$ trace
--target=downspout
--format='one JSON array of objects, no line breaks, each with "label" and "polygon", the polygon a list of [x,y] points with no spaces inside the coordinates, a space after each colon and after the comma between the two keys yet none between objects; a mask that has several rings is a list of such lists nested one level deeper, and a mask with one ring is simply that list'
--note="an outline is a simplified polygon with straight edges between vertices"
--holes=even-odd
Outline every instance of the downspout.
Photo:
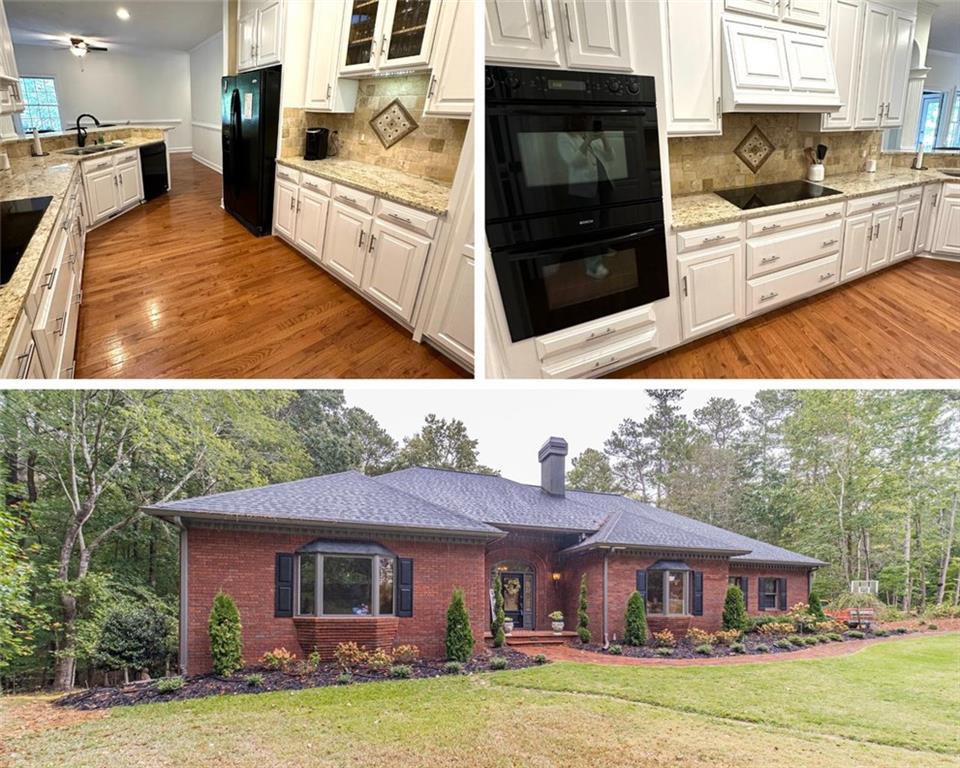
[{"label": "downspout", "polygon": [[602,623],[603,645],[605,650],[609,645],[608,636],[608,566],[609,550],[605,550],[603,560],[602,587]]},{"label": "downspout", "polygon": [[188,675],[188,644],[187,640],[188,632],[188,547],[187,530],[180,516],[173,516],[170,521],[179,529],[180,536],[179,561],[180,570],[178,646],[179,670],[182,675]]}]

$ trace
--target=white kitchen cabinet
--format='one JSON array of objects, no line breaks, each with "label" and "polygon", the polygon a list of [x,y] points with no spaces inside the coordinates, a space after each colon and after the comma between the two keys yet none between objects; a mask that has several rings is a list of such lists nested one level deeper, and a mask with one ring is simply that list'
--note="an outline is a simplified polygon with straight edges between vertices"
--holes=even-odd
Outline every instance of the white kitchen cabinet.
[{"label": "white kitchen cabinet", "polygon": [[45,292],[32,326],[32,334],[41,366],[53,378],[58,377],[61,369],[63,342],[67,329],[67,319],[72,302],[74,275],[69,265],[67,248],[69,240],[63,231],[59,230],[54,236],[54,248],[51,263],[53,272],[49,280],[49,289]]},{"label": "white kitchen cabinet", "polygon": [[937,203],[942,187],[938,184],[924,186],[919,216],[917,236],[915,243],[915,252],[924,252],[929,250],[932,246],[933,237],[936,218]]},{"label": "white kitchen cabinet", "polygon": [[791,85],[783,31],[747,24],[728,22],[724,27],[733,73],[732,89],[738,91],[790,91]]},{"label": "white kitchen cabinet", "polygon": [[937,205],[936,223],[932,251],[937,254],[953,256],[960,256],[960,184],[949,183],[943,185],[942,196]]},{"label": "white kitchen cabinet", "polygon": [[320,261],[328,211],[329,199],[323,195],[301,187],[299,190],[296,208],[296,220],[294,232],[294,245],[316,261]]},{"label": "white kitchen cabinet", "polygon": [[281,61],[283,25],[282,16],[282,6],[280,0],[270,2],[245,0],[240,0],[238,10],[237,33],[237,67],[241,71],[263,67],[278,63]]},{"label": "white kitchen cabinet", "polygon": [[407,322],[411,320],[427,256],[431,243],[429,239],[392,224],[378,220],[373,223],[369,236],[368,252],[360,287],[365,295],[392,314]]},{"label": "white kitchen cabinet", "polygon": [[552,0],[486,0],[485,12],[486,62],[491,63],[524,64],[551,67],[561,67],[560,32],[556,23]]},{"label": "white kitchen cabinet", "polygon": [[140,185],[140,170],[138,161],[117,166],[116,171],[116,176],[118,180],[119,198],[119,207],[122,209],[139,202],[142,197]]},{"label": "white kitchen cabinet", "polygon": [[352,0],[351,10],[344,18],[342,32],[344,43],[341,50],[340,76],[358,76],[379,71],[422,69],[428,67],[440,4],[439,0]]},{"label": "white kitchen cabinet", "polygon": [[863,276],[866,272],[870,247],[872,241],[873,223],[873,214],[868,212],[846,218],[844,225],[844,231],[841,281]]},{"label": "white kitchen cabinet", "polygon": [[858,95],[860,48],[862,36],[863,6],[862,0],[835,0],[832,6],[829,33],[832,56],[836,72],[839,94],[843,104],[838,110],[822,114],[822,130],[853,130]]},{"label": "white kitchen cabinet", "polygon": [[780,19],[779,4],[780,0],[725,0],[724,5],[725,10],[734,12],[738,12],[769,19]]},{"label": "white kitchen cabinet", "polygon": [[[82,161],[81,165],[87,201],[87,218],[91,226],[101,224],[108,219],[141,202],[143,198],[142,181],[139,154],[135,151]],[[82,191],[78,191],[78,195],[82,195]]]},{"label": "white kitchen cabinet", "polygon": [[799,34],[786,34],[784,39],[791,85],[793,89],[831,94],[837,92],[838,88],[837,76],[829,49],[830,39],[818,36]]},{"label": "white kitchen cabinet", "polygon": [[756,314],[801,298],[837,284],[840,270],[840,254],[833,254],[817,260],[801,264],[747,281],[746,296],[747,315],[752,316]]},{"label": "white kitchen cabinet", "polygon": [[744,285],[743,262],[743,247],[739,244],[724,246],[678,257],[681,315],[684,339],[710,332],[730,324],[743,317]]},{"label": "white kitchen cabinet", "polygon": [[24,105],[16,62],[13,41],[7,21],[3,2],[0,0],[0,114],[6,114],[23,111]]},{"label": "white kitchen cabinet", "polygon": [[278,180],[276,185],[275,198],[275,207],[274,228],[276,232],[292,243],[295,239],[296,220],[297,216],[296,209],[298,190],[296,185],[283,181]]},{"label": "white kitchen cabinet", "polygon": [[329,44],[334,32],[342,28],[343,16],[347,6],[343,3],[314,3],[304,104],[305,110],[323,112],[351,112],[355,111],[358,88],[358,81],[339,77],[340,55],[338,46]]},{"label": "white kitchen cabinet", "polygon": [[[12,379],[43,378],[43,374],[36,356],[36,346],[31,335],[31,320],[25,312],[21,312],[17,322],[14,326],[6,352],[0,364],[0,379]],[[31,376],[31,370],[32,365],[39,370],[39,376]]]},{"label": "white kitchen cabinet", "polygon": [[558,0],[565,24],[567,44],[567,64],[573,69],[632,70],[630,43],[627,16],[627,5],[620,0]]},{"label": "white kitchen cabinet", "polygon": [[257,67],[280,63],[282,26],[281,19],[281,4],[278,0],[260,10],[256,33],[256,49]]},{"label": "white kitchen cabinet", "polygon": [[725,0],[725,9],[730,12],[747,14],[765,19],[780,20],[786,23],[815,27],[822,29],[826,28],[829,16],[830,6],[830,0]]},{"label": "white kitchen cabinet", "polygon": [[109,217],[119,209],[120,205],[119,185],[112,165],[108,164],[106,168],[89,173],[85,175],[85,181],[90,215],[93,223],[97,223]]},{"label": "white kitchen cabinet", "polygon": [[897,225],[896,193],[886,193],[867,198],[861,198],[850,203],[844,226],[844,233],[841,274],[841,279],[845,281],[879,268],[890,262],[893,251]]},{"label": "white kitchen cabinet", "polygon": [[237,47],[238,59],[237,65],[239,70],[253,69],[256,65],[256,58],[255,54],[256,44],[256,29],[257,11],[254,10],[238,17]]},{"label": "white kitchen cabinet", "polygon": [[893,248],[896,214],[896,209],[890,208],[873,213],[873,229],[871,245],[868,258],[867,268],[868,272],[890,263]]},{"label": "white kitchen cabinet", "polygon": [[663,91],[666,105],[668,135],[716,135],[722,133],[721,106],[721,79],[720,0],[704,0],[699,12],[691,14],[684,5],[666,0],[660,0],[661,43],[664,71]]},{"label": "white kitchen cabinet", "polygon": [[446,0],[441,7],[436,41],[432,56],[432,72],[424,109],[425,116],[463,117],[470,118],[474,105],[474,25],[472,0]]},{"label": "white kitchen cabinet", "polygon": [[895,10],[891,25],[885,76],[884,96],[885,104],[883,115],[881,119],[881,128],[896,127],[902,125],[903,121],[915,25],[915,17],[905,15]]},{"label": "white kitchen cabinet", "polygon": [[914,254],[914,246],[919,221],[920,201],[905,204],[898,207],[896,216],[897,218],[893,249],[891,256],[891,262],[899,261]]},{"label": "white kitchen cabinet", "polygon": [[884,93],[887,53],[894,14],[892,9],[869,2],[865,6],[859,69],[859,81],[855,125],[856,129],[880,127],[885,100]]},{"label": "white kitchen cabinet", "polygon": [[369,234],[373,221],[373,217],[335,199],[330,206],[321,261],[328,268],[352,286],[359,287],[361,282]]}]

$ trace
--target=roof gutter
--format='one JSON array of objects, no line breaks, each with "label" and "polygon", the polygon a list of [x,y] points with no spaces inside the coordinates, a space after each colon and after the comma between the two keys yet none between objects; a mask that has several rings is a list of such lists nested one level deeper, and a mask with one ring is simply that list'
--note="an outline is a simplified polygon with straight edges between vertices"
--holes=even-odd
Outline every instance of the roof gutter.
[{"label": "roof gutter", "polygon": [[580,544],[574,545],[563,550],[558,554],[565,555],[570,555],[597,549],[615,549],[627,551],[632,550],[650,552],[673,553],[692,555],[704,555],[734,557],[750,554],[750,550],[724,549],[703,549],[680,547],[673,547],[650,544],[615,544],[599,542],[595,542],[585,546]]}]

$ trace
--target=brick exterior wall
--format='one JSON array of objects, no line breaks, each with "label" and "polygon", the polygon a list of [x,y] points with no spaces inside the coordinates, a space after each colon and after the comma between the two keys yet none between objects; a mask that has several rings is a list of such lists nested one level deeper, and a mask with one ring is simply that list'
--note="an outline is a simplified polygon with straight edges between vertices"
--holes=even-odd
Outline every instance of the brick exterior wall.
[{"label": "brick exterior wall", "polygon": [[[264,652],[282,646],[300,656],[310,651],[301,646],[294,619],[274,617],[275,594],[274,585],[276,553],[294,553],[298,547],[324,535],[191,527],[187,532],[188,574],[187,673],[196,674],[210,670],[211,664],[207,626],[210,608],[215,595],[221,589],[232,596],[238,605],[243,626],[244,658],[248,664],[256,662]],[[463,588],[477,647],[481,647],[488,611],[483,544],[471,544],[382,538],[374,540],[400,557],[413,557],[414,584],[413,617],[396,619],[396,632],[391,642],[398,644],[415,643],[425,657],[441,657],[444,652],[445,615],[454,587]],[[361,622],[363,618],[346,618],[345,623]]]},{"label": "brick exterior wall", "polygon": [[769,609],[760,611],[759,604],[759,579],[768,577],[773,578],[787,578],[787,590],[786,601],[787,609],[800,602],[807,602],[809,597],[809,573],[808,569],[784,568],[779,569],[761,566],[747,566],[731,563],[730,576],[745,576],[749,578],[747,601],[747,613],[752,616],[779,614],[784,611]]}]

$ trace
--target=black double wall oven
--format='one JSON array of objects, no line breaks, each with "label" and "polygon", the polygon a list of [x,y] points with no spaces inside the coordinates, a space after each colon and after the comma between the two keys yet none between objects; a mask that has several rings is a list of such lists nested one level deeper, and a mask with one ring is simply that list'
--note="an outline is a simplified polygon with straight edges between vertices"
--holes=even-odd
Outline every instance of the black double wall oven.
[{"label": "black double wall oven", "polygon": [[650,303],[669,295],[654,81],[653,77],[504,67],[486,67],[486,231],[511,336],[515,342]]}]

